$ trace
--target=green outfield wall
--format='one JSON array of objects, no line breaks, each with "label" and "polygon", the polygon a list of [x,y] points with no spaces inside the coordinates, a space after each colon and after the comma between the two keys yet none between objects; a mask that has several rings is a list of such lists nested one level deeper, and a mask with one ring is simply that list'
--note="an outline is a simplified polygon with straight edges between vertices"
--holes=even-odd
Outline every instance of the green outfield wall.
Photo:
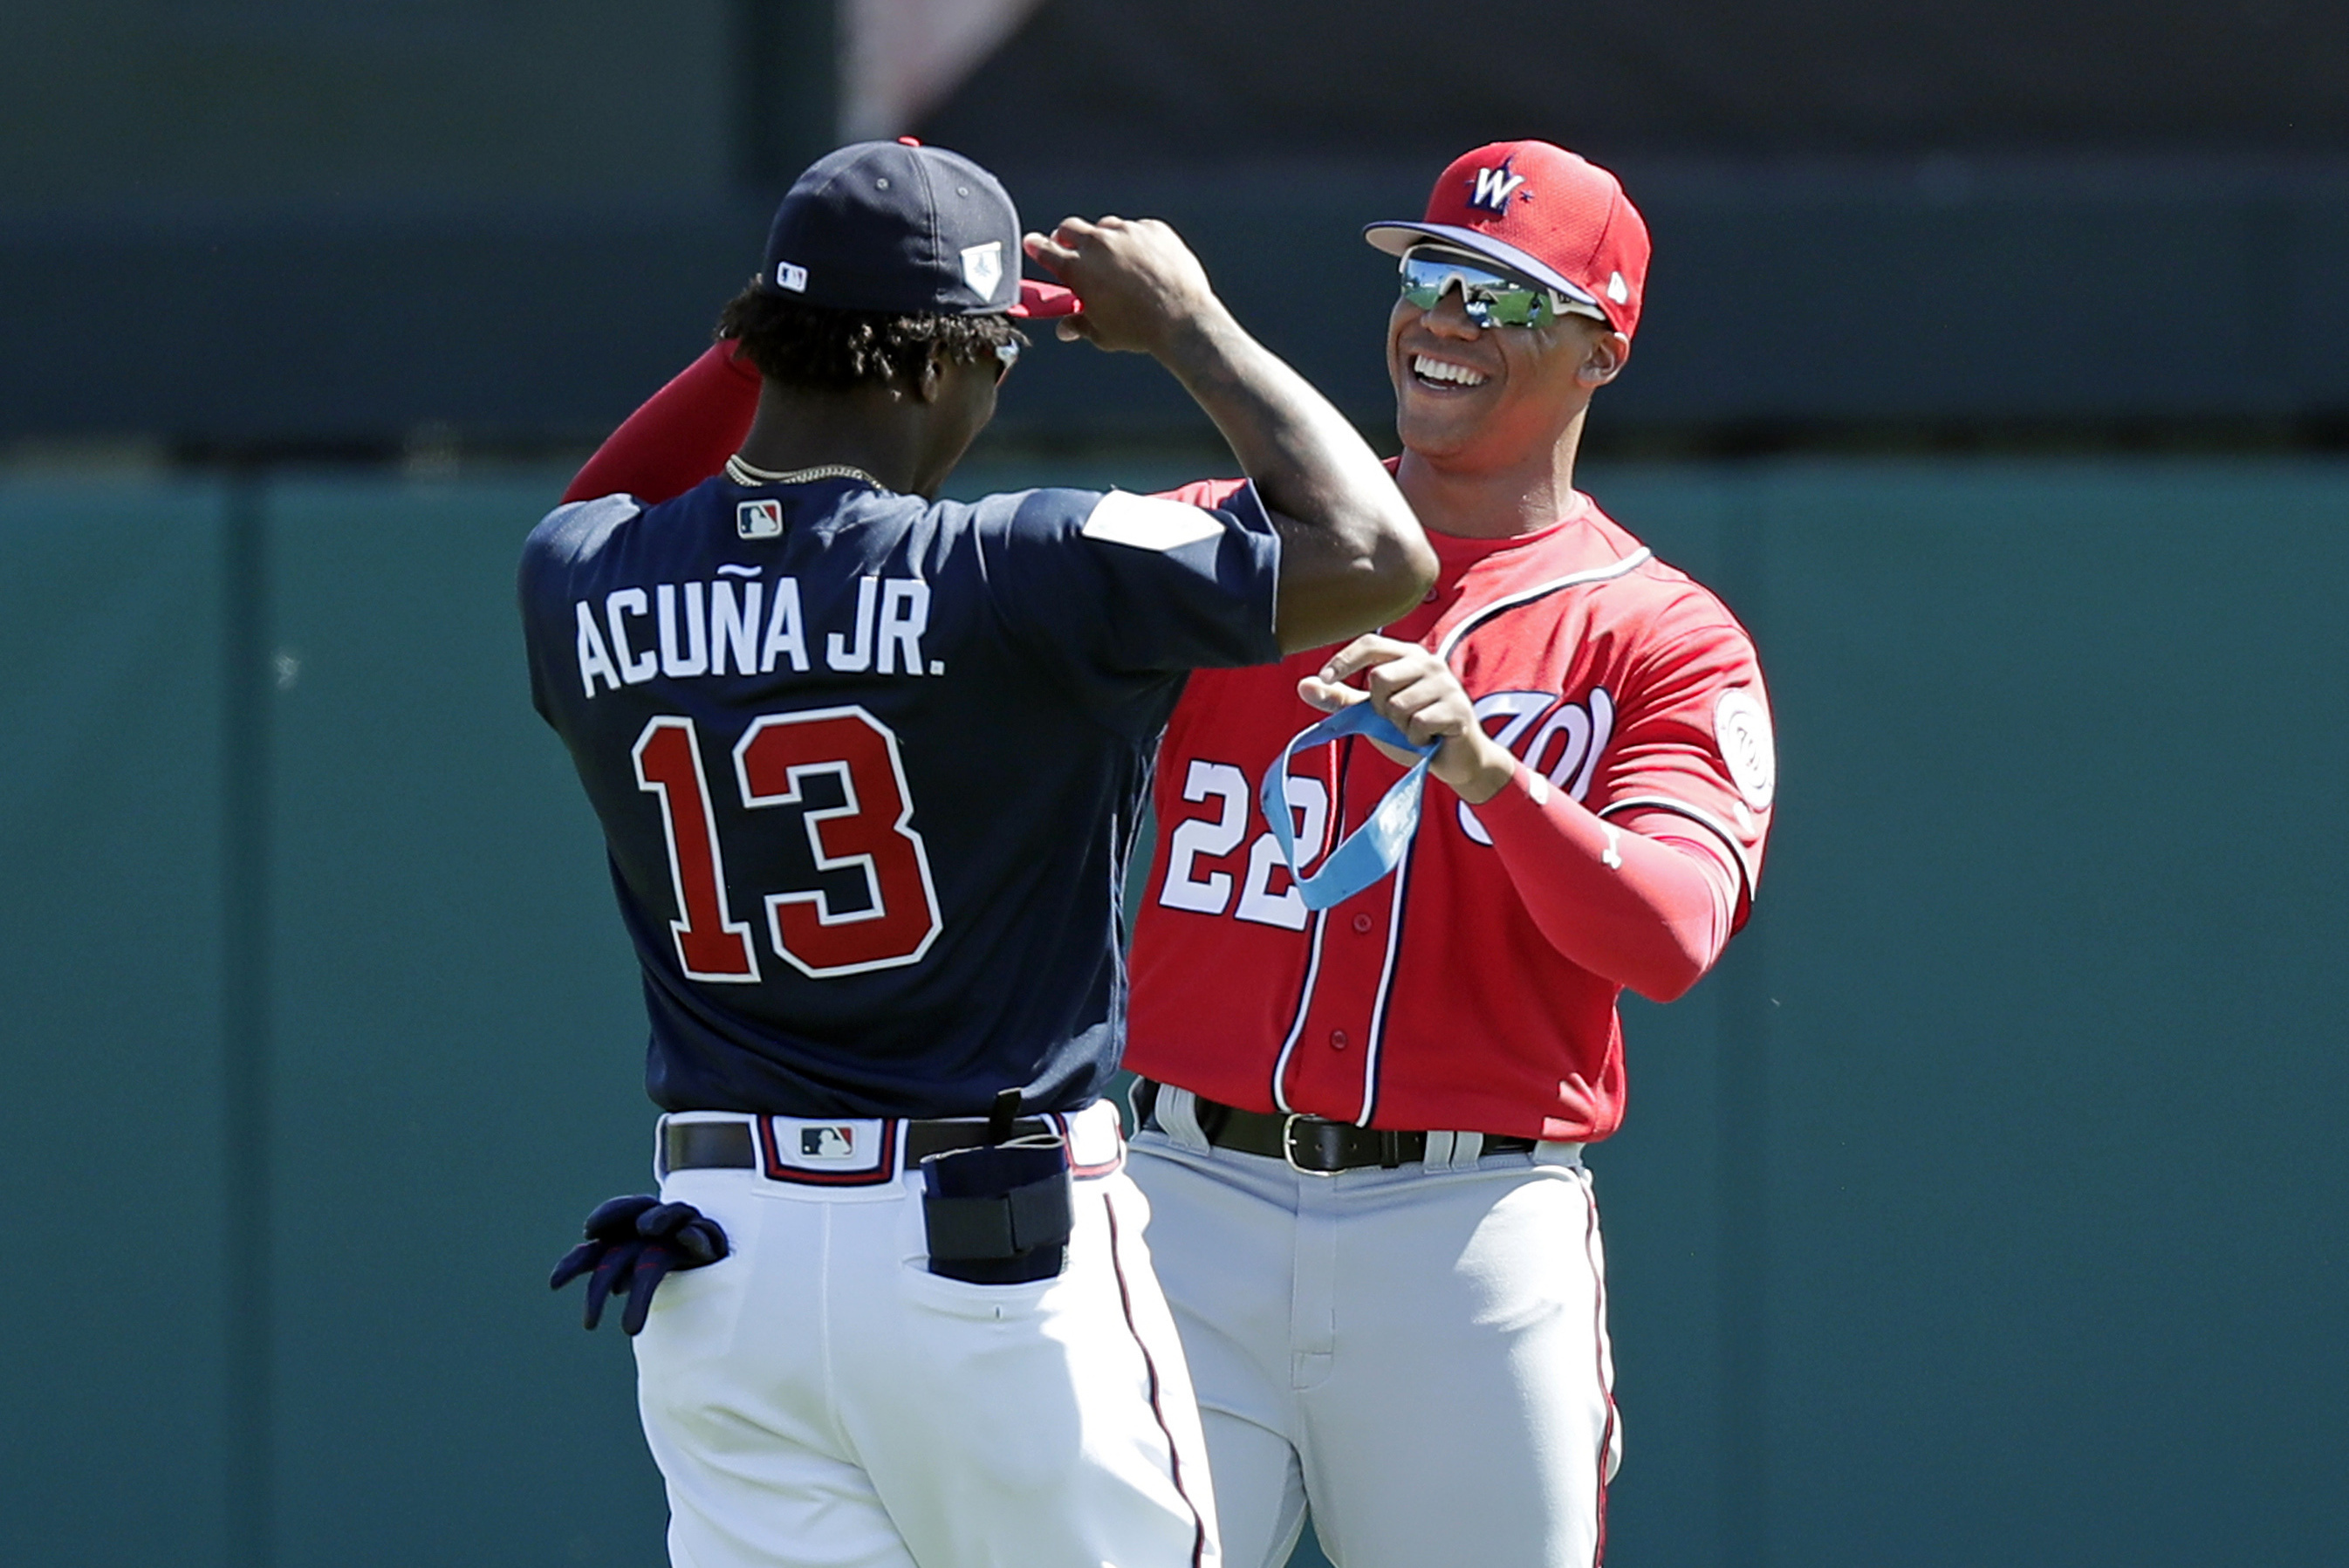
[{"label": "green outfield wall", "polygon": [[[1672,1007],[1628,1006],[1633,1093],[1628,1130],[1597,1150],[1628,1455],[1609,1505],[1609,1563],[1764,1568],[2143,1568],[2348,1562],[2349,1272],[2339,1216],[2349,1208],[2349,965],[2339,959],[2349,838],[2349,464],[2195,461],[1621,467],[1584,476],[1615,515],[1727,597],[1759,636],[1780,733],[1782,807],[1756,917],[1717,974]],[[281,474],[182,483],[0,480],[0,717],[14,755],[0,781],[9,939],[0,945],[0,1192],[8,1203],[10,1346],[0,1357],[0,1562],[71,1568],[504,1568],[659,1562],[662,1498],[635,1426],[627,1346],[543,1285],[587,1206],[648,1176],[640,1012],[593,823],[555,742],[530,712],[510,584],[520,539],[560,483],[538,473],[440,483]],[[974,472],[971,484],[1114,476],[1067,469]]]}]

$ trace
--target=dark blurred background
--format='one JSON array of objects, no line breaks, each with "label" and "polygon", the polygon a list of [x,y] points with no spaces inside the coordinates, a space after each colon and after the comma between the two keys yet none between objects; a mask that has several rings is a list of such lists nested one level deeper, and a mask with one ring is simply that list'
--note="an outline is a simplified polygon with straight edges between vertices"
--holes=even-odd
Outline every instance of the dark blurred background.
[{"label": "dark blurred background", "polygon": [[[1689,0],[1624,8],[1504,0],[1456,14],[1386,0],[682,0],[678,4],[91,0],[68,11],[21,9],[0,34],[0,260],[12,344],[0,372],[0,441],[145,441],[171,458],[531,450],[592,442],[706,335],[716,306],[747,274],[779,189],[838,135],[918,132],[1002,172],[1033,222],[1105,208],[1166,214],[1195,237],[1244,314],[1367,421],[1385,409],[1374,334],[1341,330],[1383,301],[1386,271],[1352,239],[1366,219],[1415,210],[1449,158],[1488,139],[1541,134],[1618,168],[1652,222],[1658,253],[1641,358],[1593,438],[1680,452],[1820,445],[2339,448],[2349,426],[2349,9],[2302,0],[1978,0],[1923,9],[1847,4],[1761,9]],[[1006,409],[1004,436],[1062,442],[1196,428],[1178,395],[1143,366],[1101,366],[1074,352],[1041,355]]]},{"label": "dark blurred background", "polygon": [[[1609,1499],[1609,1562],[1771,1568],[2349,1562],[2349,1352],[2343,1347],[2349,973],[2338,959],[2349,743],[2349,10],[2303,0],[1979,0],[1918,7],[1237,0],[88,1],[0,15],[0,723],[16,749],[0,790],[11,939],[0,946],[0,1187],[18,1203],[17,1347],[0,1370],[0,1562],[240,1568],[658,1562],[663,1504],[634,1423],[627,1353],[539,1284],[593,1202],[646,1180],[640,1013],[590,819],[557,747],[529,713],[509,588],[518,542],[585,450],[705,342],[792,172],[840,139],[914,132],[990,163],[1038,224],[1071,211],[1164,215],[1190,236],[1244,318],[1390,448],[1380,337],[1393,275],[1360,225],[1418,210],[1437,170],[1472,144],[1534,134],[1620,171],[1657,245],[1637,356],[1595,412],[1581,480],[1615,516],[1718,590],[1757,632],[1780,730],[1783,810],[1757,914],[1716,975],[1671,1008],[1627,1006],[1634,1095],[1627,1130],[1590,1155],[1606,1206],[1627,1464]],[[1156,486],[1226,466],[1207,428],[1152,366],[1040,343],[956,489],[1052,481]]]}]

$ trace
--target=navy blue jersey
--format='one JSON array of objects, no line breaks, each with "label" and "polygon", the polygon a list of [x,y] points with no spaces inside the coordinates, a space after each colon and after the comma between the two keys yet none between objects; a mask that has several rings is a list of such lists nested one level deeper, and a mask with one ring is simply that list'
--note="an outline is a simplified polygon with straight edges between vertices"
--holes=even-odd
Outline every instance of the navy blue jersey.
[{"label": "navy blue jersey", "polygon": [[843,479],[749,490],[719,478],[659,506],[620,495],[558,508],[529,537],[519,580],[535,705],[565,742],[605,830],[622,913],[641,962],[651,1026],[647,1090],[662,1108],[857,1117],[983,1114],[1002,1088],[1020,1087],[1029,1109],[1072,1109],[1102,1091],[1122,1044],[1125,985],[1115,943],[1123,872],[1158,737],[1190,668],[1273,661],[1278,539],[1250,487],[1221,512],[1121,494],[1049,490],[935,504]]}]

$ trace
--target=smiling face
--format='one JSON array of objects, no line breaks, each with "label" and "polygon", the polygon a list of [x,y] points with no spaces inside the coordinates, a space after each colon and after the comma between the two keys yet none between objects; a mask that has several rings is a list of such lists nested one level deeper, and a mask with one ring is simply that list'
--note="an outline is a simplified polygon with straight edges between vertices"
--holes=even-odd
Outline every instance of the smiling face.
[{"label": "smiling face", "polygon": [[1387,344],[1388,371],[1397,397],[1397,432],[1406,449],[1451,469],[1506,469],[1534,461],[1545,462],[1576,426],[1596,388],[1612,378],[1628,355],[1629,341],[1600,320],[1564,314],[1540,326],[1476,326],[1455,287],[1424,310],[1400,297],[1391,315]]}]

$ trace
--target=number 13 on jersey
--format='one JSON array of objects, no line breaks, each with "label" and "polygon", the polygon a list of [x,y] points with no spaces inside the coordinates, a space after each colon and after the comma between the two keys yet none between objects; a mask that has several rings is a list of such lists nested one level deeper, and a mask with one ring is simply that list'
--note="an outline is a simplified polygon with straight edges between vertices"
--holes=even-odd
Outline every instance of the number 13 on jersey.
[{"label": "number 13 on jersey", "polygon": [[[916,963],[926,954],[942,925],[924,840],[912,825],[914,810],[895,733],[864,708],[854,706],[761,717],[733,750],[735,782],[744,809],[802,806],[801,820],[819,871],[861,872],[867,896],[863,907],[839,909],[821,888],[761,893],[771,951],[810,978],[833,978]],[[632,749],[638,787],[658,797],[678,918],[670,923],[678,958],[688,978],[714,983],[756,983],[761,975],[750,925],[732,916],[717,822],[693,720],[676,715],[648,720]],[[837,777],[843,799],[838,806],[806,807],[803,783],[821,773]]]}]

